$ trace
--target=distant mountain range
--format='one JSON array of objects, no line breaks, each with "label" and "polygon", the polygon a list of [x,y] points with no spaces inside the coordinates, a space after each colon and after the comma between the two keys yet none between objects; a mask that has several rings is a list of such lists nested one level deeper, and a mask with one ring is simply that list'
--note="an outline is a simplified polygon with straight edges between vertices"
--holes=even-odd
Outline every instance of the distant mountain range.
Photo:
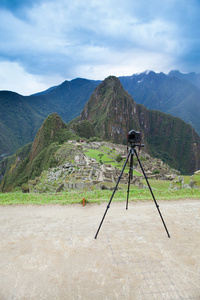
[{"label": "distant mountain range", "polygon": [[[146,151],[152,156],[162,159],[165,163],[185,174],[191,174],[200,168],[200,138],[191,125],[188,124],[179,118],[171,116],[157,110],[149,110],[144,105],[136,103],[128,92],[125,91],[119,79],[113,76],[109,76],[95,88],[91,96],[85,105],[80,115],[67,124],[66,124],[56,112],[47,117],[38,131],[33,143],[30,143],[17,150],[15,154],[6,158],[0,162],[0,177],[2,181],[1,188],[4,191],[9,191],[16,187],[26,183],[28,181],[36,178],[40,175],[42,171],[58,165],[59,161],[58,157],[62,156],[62,146],[65,141],[83,138],[84,139],[99,139],[117,143],[126,144],[127,140],[127,133],[132,129],[136,129],[142,133]],[[72,147],[70,151],[74,151]]]},{"label": "distant mountain range", "polygon": [[183,74],[177,71],[172,71],[167,75],[163,73],[157,73],[150,71],[139,74],[131,75],[133,76],[119,77],[119,78],[125,90],[128,91],[136,102],[145,105],[146,108],[158,110],[180,118],[194,127],[198,134],[200,134],[200,120],[199,116],[200,110],[200,74],[191,73],[189,74]]},{"label": "distant mountain range", "polygon": [[[71,81],[65,81],[60,85],[52,87],[45,91],[29,96],[23,96],[13,92],[7,91],[0,91],[0,160],[7,154],[12,154],[20,147],[27,143],[32,142],[39,128],[46,117],[55,111],[67,123],[80,115],[82,110],[92,94],[95,88],[102,82],[78,78]],[[157,73],[150,71],[147,72],[119,78],[125,90],[132,96],[136,103],[142,104],[149,109],[159,110],[174,116],[177,116],[193,126],[199,135],[200,133],[200,121],[199,117],[200,107],[200,74],[191,73],[189,74],[183,74],[177,71],[172,71],[167,75],[163,73]]]},{"label": "distant mountain range", "polygon": [[77,78],[77,79],[70,81],[66,81],[59,85],[41,93],[29,96],[22,96],[16,93],[8,91],[0,91],[0,156],[2,157],[6,154],[12,154],[19,148],[27,143],[32,142],[38,130],[47,116],[55,112],[59,114],[66,123],[67,123],[79,115],[85,104],[90,97],[96,86],[101,82]]}]

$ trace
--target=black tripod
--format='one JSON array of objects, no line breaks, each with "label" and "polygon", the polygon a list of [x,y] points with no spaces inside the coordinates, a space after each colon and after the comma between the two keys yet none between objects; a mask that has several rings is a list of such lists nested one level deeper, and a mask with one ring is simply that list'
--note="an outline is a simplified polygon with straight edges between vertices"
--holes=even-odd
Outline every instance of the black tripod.
[{"label": "black tripod", "polygon": [[98,229],[95,236],[95,240],[97,237],[99,232],[105,217],[108,210],[110,206],[112,200],[116,191],[121,178],[130,156],[130,165],[129,172],[128,185],[127,194],[126,209],[128,209],[128,203],[130,184],[131,180],[133,177],[133,162],[134,152],[136,156],[148,186],[159,214],[166,231],[169,239],[170,237],[170,236],[163,218],[158,205],[155,198],[150,185],[148,181],[148,179],[146,175],[140,160],[136,150],[135,147],[138,146],[138,147],[145,146],[140,144],[140,145],[133,143],[131,143],[131,148],[130,148],[125,162],[119,177],[117,183],[115,187],[112,195],[108,204],[105,212],[102,219]]}]

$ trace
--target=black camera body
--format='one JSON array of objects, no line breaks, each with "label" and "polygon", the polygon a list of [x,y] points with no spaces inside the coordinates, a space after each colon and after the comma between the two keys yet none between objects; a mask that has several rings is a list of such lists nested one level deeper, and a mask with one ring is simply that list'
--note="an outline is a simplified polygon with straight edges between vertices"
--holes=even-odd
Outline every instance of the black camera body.
[{"label": "black camera body", "polygon": [[141,144],[141,133],[137,131],[133,130],[132,129],[129,133],[128,131],[127,140],[130,144],[138,145]]}]

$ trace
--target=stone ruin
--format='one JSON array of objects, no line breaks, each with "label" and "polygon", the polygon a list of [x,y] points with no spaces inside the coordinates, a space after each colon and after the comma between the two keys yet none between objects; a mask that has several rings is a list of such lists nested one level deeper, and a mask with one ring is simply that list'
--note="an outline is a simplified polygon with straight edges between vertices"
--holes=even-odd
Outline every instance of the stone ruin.
[{"label": "stone ruin", "polygon": [[190,180],[187,184],[185,181],[183,177],[182,176],[178,176],[170,183],[170,187],[168,188],[175,190],[183,189],[188,188],[198,188],[198,186],[197,186],[195,181],[193,180],[193,176],[191,176]]},{"label": "stone ruin", "polygon": [[[115,155],[120,155],[122,159],[121,165],[122,167],[127,157],[126,150],[126,146],[108,143],[92,142],[94,143],[74,143],[73,159],[70,163],[67,159],[64,163],[56,167],[43,172],[40,177],[28,182],[29,191],[38,192],[58,192],[70,189],[81,189],[94,187],[100,189],[113,189],[115,186],[121,172],[121,169],[115,167],[110,163],[106,163],[102,164],[84,154],[83,148],[95,149],[99,149],[102,145],[115,150]],[[158,159],[152,159],[148,154],[143,151],[141,151],[140,157],[143,167],[148,178],[151,178],[167,180],[172,180],[177,176],[178,172],[175,170],[169,169],[171,168]],[[142,176],[132,176],[131,185],[136,185],[141,188],[145,188],[141,181],[145,178]],[[120,184],[128,184],[128,172],[124,172],[120,180]],[[143,173],[138,165],[134,167],[137,172]],[[133,162],[137,162],[136,157]]]}]

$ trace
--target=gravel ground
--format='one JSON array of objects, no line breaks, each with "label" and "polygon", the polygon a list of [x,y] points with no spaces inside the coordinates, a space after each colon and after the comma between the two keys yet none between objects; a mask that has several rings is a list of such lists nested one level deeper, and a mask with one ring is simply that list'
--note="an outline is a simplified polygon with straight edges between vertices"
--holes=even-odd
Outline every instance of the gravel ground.
[{"label": "gravel ground", "polygon": [[156,208],[153,202],[130,202],[128,211],[125,207],[125,203],[112,203],[96,240],[94,237],[106,208],[107,204],[83,206],[79,205],[65,206],[54,205],[40,206],[10,206],[0,207],[0,300],[19,299],[70,299],[85,299],[89,300],[116,299],[200,299],[200,200],[182,200],[178,201],[159,201],[160,209],[170,234],[172,238],[168,238]]}]

